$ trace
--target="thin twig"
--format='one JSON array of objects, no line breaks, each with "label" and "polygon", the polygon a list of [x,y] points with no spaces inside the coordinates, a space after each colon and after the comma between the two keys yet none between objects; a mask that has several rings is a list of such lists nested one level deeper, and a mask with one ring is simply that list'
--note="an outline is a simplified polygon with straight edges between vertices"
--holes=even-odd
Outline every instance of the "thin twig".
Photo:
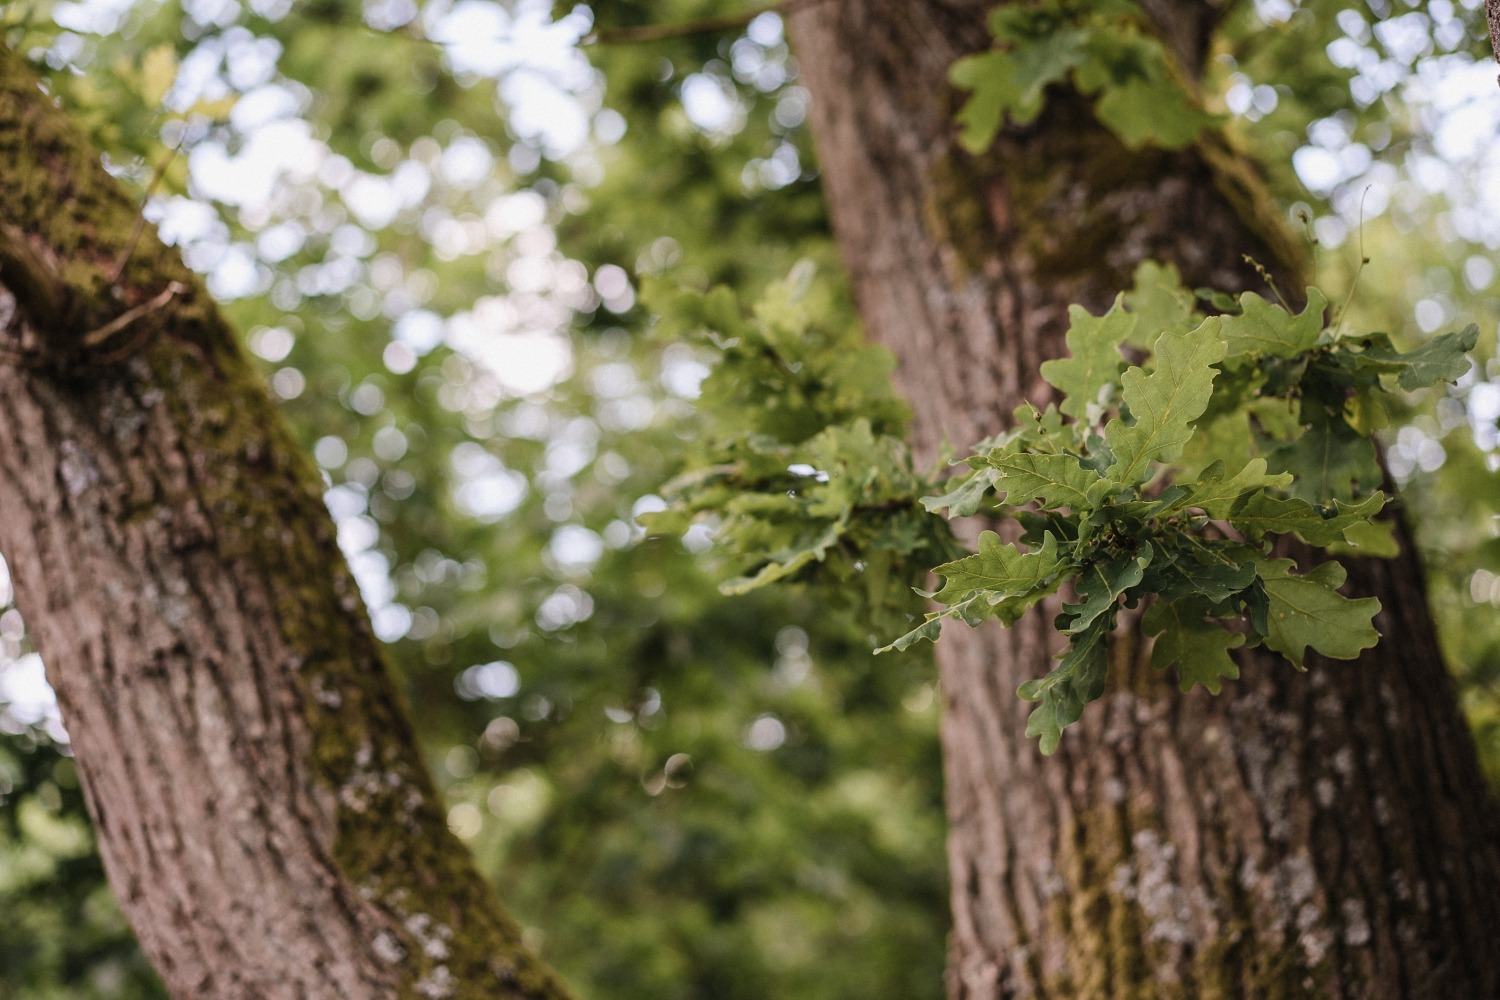
[{"label": "thin twig", "polygon": [[1294,311],[1282,294],[1268,268],[1249,254],[1242,254],[1243,260],[1250,265],[1266,283],[1279,303],[1290,313]]},{"label": "thin twig", "polygon": [[143,232],[145,223],[145,207],[164,178],[166,172],[179,153],[180,144],[169,151],[156,168],[144,191],[140,208],[131,235],[111,277],[111,285],[118,284]]},{"label": "thin twig", "polygon": [[1344,301],[1333,317],[1332,327],[1335,333],[1341,328],[1352,302],[1364,268],[1370,263],[1370,258],[1366,255],[1364,247],[1364,201],[1372,186],[1367,186],[1361,194],[1359,210],[1358,237],[1359,260]]},{"label": "thin twig", "polygon": [[163,307],[177,295],[187,290],[187,285],[173,281],[160,293],[149,300],[126,311],[104,325],[86,334],[81,340],[84,347],[96,347],[140,318]]}]

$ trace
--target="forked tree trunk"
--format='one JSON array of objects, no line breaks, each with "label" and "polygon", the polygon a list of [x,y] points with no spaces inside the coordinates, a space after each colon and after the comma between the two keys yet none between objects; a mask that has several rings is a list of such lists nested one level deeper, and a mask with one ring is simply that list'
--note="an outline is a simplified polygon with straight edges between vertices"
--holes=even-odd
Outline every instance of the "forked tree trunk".
[{"label": "forked tree trunk", "polygon": [[[1355,663],[1314,661],[1306,675],[1264,650],[1240,656],[1242,675],[1219,696],[1183,695],[1146,665],[1147,644],[1126,622],[1113,638],[1110,691],[1046,759],[1023,734],[1028,707],[1014,695],[1019,683],[1047,671],[1055,604],[1011,627],[949,628],[939,643],[954,918],[949,979],[951,998],[1483,998],[1500,996],[1500,849],[1496,818],[1426,612],[1421,569],[1409,543],[1396,561],[1352,561],[1349,590],[1381,598],[1381,643]],[[994,0],[844,0],[800,6],[789,16],[835,228],[868,331],[900,357],[903,387],[915,409],[918,453],[930,460],[945,437],[961,448],[1003,427],[1021,398],[1046,399],[1039,363],[1060,353],[1068,303],[1103,311],[1144,257],[1176,263],[1189,286],[1262,287],[1241,256],[1249,252],[1297,289],[1300,258],[1243,159],[1215,138],[1188,152],[1126,151],[1075,98],[1053,93],[1041,120],[973,159],[957,147],[947,72],[955,58],[989,47],[984,19]],[[1212,8],[1203,2],[1146,2],[1185,66],[1199,65]]]},{"label": "forked tree trunk", "polygon": [[286,998],[564,998],[567,991],[525,948],[462,845],[452,836],[320,498],[321,486],[208,296],[178,258],[136,227],[138,212],[16,55],[0,48],[0,549],[11,563],[17,597],[62,705],[107,872],[141,943],[174,996],[199,1000]]}]

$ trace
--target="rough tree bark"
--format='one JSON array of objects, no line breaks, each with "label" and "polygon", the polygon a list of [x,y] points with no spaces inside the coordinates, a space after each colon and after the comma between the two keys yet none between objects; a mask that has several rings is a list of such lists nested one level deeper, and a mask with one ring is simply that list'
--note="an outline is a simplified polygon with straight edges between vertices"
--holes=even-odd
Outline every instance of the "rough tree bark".
[{"label": "rough tree bark", "polygon": [[1488,27],[1492,49],[1497,61],[1500,61],[1500,0],[1487,0],[1485,5]]},{"label": "rough tree bark", "polygon": [[143,946],[175,997],[220,1000],[275,998],[495,997],[561,1000],[568,992],[527,950],[460,842],[452,837],[323,505],[319,475],[298,449],[209,297],[174,253],[137,228],[138,212],[16,55],[0,48],[0,433],[0,547],[12,566],[17,600],[48,667],[73,744],[106,869]]},{"label": "rough tree bark", "polygon": [[[1352,562],[1349,590],[1380,597],[1382,642],[1356,663],[1317,661],[1304,676],[1264,650],[1240,656],[1243,677],[1218,697],[1182,694],[1144,665],[1148,646],[1127,622],[1113,638],[1111,691],[1066,736],[1056,756],[1043,759],[1023,733],[1028,709],[1014,694],[1019,682],[1046,672],[1055,605],[1006,628],[949,629],[939,644],[954,916],[948,991],[955,1000],[1007,997],[1438,998],[1499,996],[1500,828],[1435,642],[1418,563],[1409,543],[1399,560]],[[1251,165],[1223,139],[1210,136],[1185,153],[1124,149],[1075,98],[1056,92],[1036,125],[1006,134],[986,156],[971,158],[956,145],[948,70],[955,58],[989,47],[984,18],[995,0],[843,0],[800,7],[789,16],[833,220],[868,332],[899,355],[902,384],[915,409],[918,453],[929,459],[945,437],[961,447],[998,430],[1021,398],[1046,399],[1039,363],[1060,353],[1068,303],[1103,311],[1143,257],[1176,263],[1190,287],[1261,288],[1243,253],[1268,263],[1284,288],[1301,288],[1302,256],[1262,194]],[[1186,0],[1149,0],[1144,4],[1185,67],[1201,66],[1214,6]]]}]

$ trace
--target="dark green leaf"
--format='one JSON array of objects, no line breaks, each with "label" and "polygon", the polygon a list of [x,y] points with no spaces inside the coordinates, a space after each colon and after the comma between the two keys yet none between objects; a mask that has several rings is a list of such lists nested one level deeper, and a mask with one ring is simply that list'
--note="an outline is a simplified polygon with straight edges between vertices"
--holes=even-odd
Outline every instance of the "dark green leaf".
[{"label": "dark green leaf", "polygon": [[1366,370],[1381,373],[1398,372],[1397,383],[1403,389],[1411,391],[1444,382],[1454,382],[1467,371],[1470,365],[1468,354],[1476,346],[1479,330],[1472,324],[1460,332],[1450,332],[1429,340],[1413,351],[1404,353],[1396,351],[1385,334],[1377,334],[1363,339],[1364,349],[1358,352],[1344,352],[1348,363],[1355,371]]},{"label": "dark green leaf", "polygon": [[1106,612],[1112,611],[1121,595],[1141,582],[1146,568],[1152,561],[1154,550],[1150,544],[1143,543],[1137,551],[1089,564],[1079,574],[1076,591],[1084,599],[1077,604],[1065,605],[1063,610],[1069,624],[1061,630],[1067,634],[1077,634],[1086,630]]},{"label": "dark green leaf", "polygon": [[1339,415],[1334,415],[1304,402],[1303,413],[1312,415],[1311,423],[1298,436],[1266,454],[1268,465],[1273,471],[1290,473],[1293,477],[1291,489],[1294,495],[1310,501],[1325,501],[1331,498],[1349,499],[1356,493],[1380,485],[1381,477],[1373,446],[1368,437],[1358,432]]},{"label": "dark green leaf", "polygon": [[1158,636],[1152,651],[1151,665],[1162,670],[1176,664],[1182,691],[1188,691],[1196,684],[1201,684],[1212,693],[1219,694],[1221,678],[1237,679],[1240,671],[1228,651],[1244,644],[1244,636],[1227,632],[1220,624],[1207,620],[1211,611],[1211,601],[1200,597],[1188,597],[1177,600],[1156,602],[1142,619],[1142,632]]},{"label": "dark green leaf", "polygon": [[1039,751],[1046,756],[1056,751],[1063,729],[1077,721],[1086,705],[1102,696],[1107,676],[1107,637],[1113,625],[1113,615],[1097,617],[1089,628],[1073,637],[1070,646],[1062,653],[1058,666],[1042,678],[1022,684],[1017,693],[1022,699],[1041,703],[1029,716],[1026,731],[1028,737],[1039,738]]},{"label": "dark green leaf", "polygon": [[1174,553],[1171,559],[1158,558],[1152,568],[1157,578],[1156,592],[1166,600],[1200,596],[1213,604],[1218,604],[1239,593],[1252,584],[1256,576],[1254,553],[1245,546],[1230,546],[1207,548],[1202,552],[1191,549]]}]

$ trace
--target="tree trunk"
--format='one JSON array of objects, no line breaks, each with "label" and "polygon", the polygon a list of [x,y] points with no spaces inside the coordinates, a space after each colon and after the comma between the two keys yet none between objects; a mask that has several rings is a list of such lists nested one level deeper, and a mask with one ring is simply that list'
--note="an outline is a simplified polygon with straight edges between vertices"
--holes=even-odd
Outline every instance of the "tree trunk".
[{"label": "tree trunk", "polygon": [[206,293],[177,257],[137,227],[138,212],[14,53],[0,49],[0,546],[11,564],[18,602],[48,668],[70,734],[104,862],[125,912],[171,992],[181,998],[565,997],[567,992],[525,948],[462,845],[452,836],[321,500],[321,486]]},{"label": "tree trunk", "polygon": [[[1240,655],[1243,679],[1226,684],[1222,696],[1184,695],[1145,665],[1150,644],[1126,621],[1113,637],[1110,690],[1046,759],[1023,734],[1028,707],[1013,692],[1048,669],[1055,603],[1011,627],[949,628],[940,642],[954,923],[948,989],[954,1000],[1006,997],[1440,998],[1500,996],[1500,849],[1496,815],[1435,642],[1417,558],[1408,542],[1396,561],[1350,560],[1350,591],[1381,598],[1381,643],[1355,663],[1314,661],[1305,675],[1263,649]],[[844,0],[797,7],[790,17],[834,225],[869,334],[899,355],[902,384],[915,410],[917,454],[929,460],[945,438],[962,447],[999,430],[1021,398],[1047,399],[1038,364],[1061,353],[1069,303],[1102,312],[1146,257],[1175,263],[1188,283],[1234,291],[1262,284],[1243,253],[1267,263],[1284,288],[1300,288],[1301,258],[1245,160],[1218,136],[1182,153],[1125,150],[1076,97],[1054,92],[1036,125],[1007,133],[981,158],[958,148],[947,71],[955,59],[990,46],[984,20],[994,0]],[[1211,5],[1160,0],[1145,4],[1185,67],[1201,65]]]}]

